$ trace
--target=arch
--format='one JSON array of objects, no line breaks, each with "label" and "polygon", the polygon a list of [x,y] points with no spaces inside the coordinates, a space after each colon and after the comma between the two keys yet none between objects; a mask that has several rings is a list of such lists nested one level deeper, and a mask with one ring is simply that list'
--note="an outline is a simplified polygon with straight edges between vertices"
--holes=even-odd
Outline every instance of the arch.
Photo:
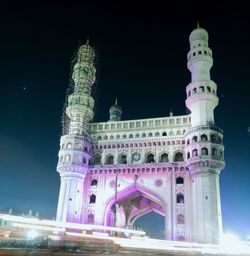
[{"label": "arch", "polygon": [[162,132],[162,136],[167,136],[167,134],[164,130],[164,132]]},{"label": "arch", "polygon": [[206,90],[205,89],[204,86],[200,86],[199,88],[199,92],[202,93]]},{"label": "arch", "polygon": [[124,139],[128,137],[124,134],[122,137]]},{"label": "arch", "polygon": [[116,139],[120,139],[120,135],[116,135]]},{"label": "arch", "polygon": [[184,184],[184,179],[183,178],[179,176],[179,177],[176,178],[176,184],[181,185],[179,184]]},{"label": "arch", "polygon": [[154,134],[150,133],[149,132],[148,137],[152,137],[153,135]]},{"label": "arch", "polygon": [[197,142],[198,140],[197,136],[196,135],[192,137],[192,142]]},{"label": "arch", "polygon": [[222,139],[219,135],[218,137],[218,143],[221,144],[222,144]]},{"label": "arch", "polygon": [[94,224],[94,214],[90,213],[89,215],[88,213],[88,218],[87,223],[90,224]]},{"label": "arch", "polygon": [[177,217],[177,224],[185,224],[185,219],[183,214],[178,214]]},{"label": "arch", "polygon": [[223,157],[223,150],[220,150],[220,157],[224,158]]},{"label": "arch", "polygon": [[112,134],[110,137],[110,140],[113,140],[114,138],[114,136]]},{"label": "arch", "polygon": [[190,159],[190,152],[187,152],[187,159]]},{"label": "arch", "polygon": [[176,135],[181,135],[182,134],[180,130],[179,129],[176,133]]},{"label": "arch", "polygon": [[89,202],[89,204],[94,204],[96,201],[96,195],[95,194],[91,194]]},{"label": "arch", "polygon": [[158,133],[157,131],[155,134],[155,137],[159,137],[160,135],[159,131]]},{"label": "arch", "polygon": [[190,139],[187,139],[187,145],[191,144],[190,143]]},{"label": "arch", "polygon": [[191,95],[191,91],[188,92],[188,97],[192,96]]},{"label": "arch", "polygon": [[146,134],[144,133],[143,132],[142,137],[146,137]]},{"label": "arch", "polygon": [[97,140],[102,140],[102,138],[103,137],[99,136],[98,135]]},{"label": "arch", "polygon": [[120,154],[118,157],[118,164],[127,164],[127,155],[124,154]]},{"label": "arch", "polygon": [[207,135],[206,134],[202,134],[201,137],[201,141],[207,141],[208,139]]},{"label": "arch", "polygon": [[66,145],[66,149],[72,149],[73,144],[70,142],[69,141]]},{"label": "arch", "polygon": [[184,195],[182,193],[178,193],[176,197],[176,203],[179,204],[183,204],[184,202]]},{"label": "arch", "polygon": [[148,153],[145,158],[146,159],[146,163],[154,163],[155,162],[154,157],[155,156],[151,153]]},{"label": "arch", "polygon": [[197,93],[197,89],[195,88],[193,88],[193,94],[196,94]]},{"label": "arch", "polygon": [[106,162],[105,163],[109,165],[114,164],[114,156],[112,155],[107,155],[106,160]]},{"label": "arch", "polygon": [[140,136],[138,133],[134,136],[137,138],[141,137]]},{"label": "arch", "polygon": [[192,152],[192,157],[197,157],[198,155],[198,149],[193,149]]},{"label": "arch", "polygon": [[164,153],[161,154],[160,158],[160,162],[163,163],[169,162],[168,154],[164,152]]},{"label": "arch", "polygon": [[169,133],[170,136],[173,136],[174,134],[173,130],[172,132],[171,130]]},{"label": "arch", "polygon": [[211,134],[211,137],[210,135],[211,142],[216,142],[216,138],[217,140],[216,135],[217,134]]},{"label": "arch", "polygon": [[129,134],[129,138],[133,138],[133,134]]},{"label": "arch", "polygon": [[207,90],[210,94],[211,90],[211,87],[209,86],[207,86]]},{"label": "arch", "polygon": [[108,136],[106,135],[104,135],[103,140],[108,140]]},{"label": "arch", "polygon": [[208,149],[205,147],[204,146],[201,150],[201,155],[208,155]]},{"label": "arch", "polygon": [[65,156],[65,162],[67,162],[71,161],[71,154],[70,156],[69,154]]},{"label": "arch", "polygon": [[179,162],[184,161],[183,154],[183,153],[179,151],[175,153],[174,158],[174,162]]},{"label": "arch", "polygon": [[[112,207],[116,201],[122,201],[133,196],[137,193],[141,193],[144,197],[149,199],[157,204],[164,209],[167,209],[167,205],[164,199],[158,194],[157,194],[153,191],[147,187],[147,188],[144,186],[137,183],[136,183],[118,192],[117,195],[113,195],[107,200],[105,204],[106,206],[103,217],[103,221],[104,225],[109,226],[111,226],[112,216]],[[132,223],[138,218],[147,213],[144,213],[136,216],[138,216],[137,218],[129,219],[128,222],[132,222]]]},{"label": "arch", "polygon": [[91,186],[97,186],[97,182],[98,184],[97,179],[93,179],[91,182]]},{"label": "arch", "polygon": [[212,148],[212,155],[215,156],[217,155],[217,148]]}]

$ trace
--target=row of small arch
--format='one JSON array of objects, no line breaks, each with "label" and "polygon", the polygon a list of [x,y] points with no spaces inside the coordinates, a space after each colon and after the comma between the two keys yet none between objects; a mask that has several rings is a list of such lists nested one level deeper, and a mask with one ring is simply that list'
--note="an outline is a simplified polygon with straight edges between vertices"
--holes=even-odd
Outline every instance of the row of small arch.
[{"label": "row of small arch", "polygon": [[[106,140],[121,139],[134,138],[138,138],[153,137],[167,136],[167,132],[163,131],[165,132],[159,133],[161,132],[155,132],[154,135],[151,133],[145,134],[147,133],[143,133],[142,132],[141,137],[139,133],[138,133],[134,135],[133,134],[129,134],[128,136],[125,134],[121,136],[122,135],[116,135],[116,137],[112,135],[109,136],[105,135],[103,137],[99,135],[97,138],[97,140]],[[170,131],[168,135],[171,136],[178,135],[176,136],[182,135],[186,132],[185,130],[181,131],[182,130],[178,130],[175,134],[174,131]]]},{"label": "row of small arch", "polygon": [[[153,153],[147,153],[144,158],[145,163],[155,163],[155,157]],[[91,164],[96,165],[101,165],[101,155],[99,154],[95,154],[91,161]],[[173,161],[175,162],[179,162],[184,161],[183,154],[183,153],[179,151],[175,153]],[[118,157],[118,164],[127,164],[128,162],[127,155],[125,154],[120,154]],[[105,164],[110,165],[114,164],[114,157],[112,154],[108,154],[105,158]],[[159,162],[164,163],[169,162],[169,158],[168,154],[164,152],[160,155]],[[131,156],[131,162],[134,162],[133,158],[134,154],[138,154],[140,153],[136,152]],[[139,157],[140,159],[140,154]]]},{"label": "row of small arch", "polygon": [[[184,178],[180,176],[179,175],[176,179],[176,184],[179,185],[183,185],[184,183]],[[92,186],[90,187],[95,187],[99,184],[98,183],[97,179],[94,179],[92,180],[90,185]]]},{"label": "row of small arch", "polygon": [[[211,142],[215,142],[222,143],[222,138],[219,136],[214,135],[216,134],[211,134],[210,136],[210,140]],[[200,134],[199,141],[208,141],[208,136],[206,134],[202,134],[201,136]],[[197,137],[196,135],[192,137],[191,142],[193,143],[198,142],[198,135]],[[190,143],[190,139],[187,139],[187,140],[186,144],[189,145]]]},{"label": "row of small arch", "polygon": [[[67,142],[69,143],[64,143],[61,145],[61,149],[72,149],[73,147],[73,143],[71,142]],[[75,148],[74,146],[75,149],[81,149],[82,151],[82,146],[79,144],[75,144]],[[83,149],[84,152],[89,152],[89,151],[87,146],[84,146]]]},{"label": "row of small arch", "polygon": [[104,145],[97,145],[93,146],[93,149],[103,149],[120,148],[138,147],[143,147],[160,146],[164,146],[169,145],[167,146],[174,145],[184,145],[185,143],[185,141],[183,139],[182,141],[178,140],[176,141],[170,141],[164,142],[166,141],[150,142],[146,142],[140,143],[142,142],[137,143],[133,143],[127,144],[129,143],[124,144],[120,144]]},{"label": "row of small arch", "polygon": [[[72,158],[70,154],[68,154],[60,156],[59,162],[69,162],[73,159]],[[85,157],[82,158],[82,163],[85,164],[87,164],[87,161]]]},{"label": "row of small arch", "polygon": [[[193,149],[192,152],[187,152],[187,159],[189,159],[192,157],[190,156],[195,157],[196,157],[200,155],[203,156],[209,155],[209,151],[208,148],[205,147],[201,148],[200,152],[199,153],[198,149]],[[216,148],[212,148],[211,151],[211,155],[214,156],[218,156],[218,152],[220,157],[223,157],[223,152],[222,150],[218,151],[219,150]]]},{"label": "row of small arch", "polygon": [[215,90],[213,88],[212,90],[210,86],[198,86],[200,87],[196,87],[191,90],[193,91],[188,91],[188,96],[189,98],[192,94],[201,93],[207,92],[209,93],[213,92],[211,93],[215,94]]},{"label": "row of small arch", "polygon": [[194,56],[198,55],[202,55],[202,54],[210,56],[211,56],[213,55],[209,52],[211,51],[203,50],[203,51],[199,49],[198,51],[192,51],[192,53],[191,55],[190,53],[189,59],[190,59],[192,54],[193,58]]},{"label": "row of small arch", "polygon": [[[180,193],[179,192],[176,196],[176,203],[179,204],[184,204],[184,194]],[[96,202],[96,196],[95,194],[91,194],[89,200],[89,204],[95,204]]]}]

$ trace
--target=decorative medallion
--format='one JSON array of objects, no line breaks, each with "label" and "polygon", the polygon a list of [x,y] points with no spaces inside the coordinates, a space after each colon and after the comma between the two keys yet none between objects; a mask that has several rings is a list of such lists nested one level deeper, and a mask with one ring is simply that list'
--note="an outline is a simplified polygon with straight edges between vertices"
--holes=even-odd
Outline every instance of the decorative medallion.
[{"label": "decorative medallion", "polygon": [[132,159],[135,161],[139,161],[140,159],[140,154],[137,152],[132,155]]},{"label": "decorative medallion", "polygon": [[111,180],[109,183],[110,188],[115,188],[116,183],[115,180]]},{"label": "decorative medallion", "polygon": [[158,179],[156,180],[155,181],[155,186],[158,187],[162,186],[163,182],[162,179]]}]

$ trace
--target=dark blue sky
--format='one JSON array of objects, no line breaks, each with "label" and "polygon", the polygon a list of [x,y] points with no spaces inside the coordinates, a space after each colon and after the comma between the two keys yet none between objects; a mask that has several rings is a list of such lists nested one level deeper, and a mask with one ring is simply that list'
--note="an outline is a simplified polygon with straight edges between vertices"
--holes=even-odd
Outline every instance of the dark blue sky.
[{"label": "dark blue sky", "polygon": [[[224,228],[240,234],[250,234],[250,137],[247,133],[247,128],[250,124],[250,61],[250,18],[245,5],[235,6],[228,3],[198,2],[190,2],[184,6],[180,1],[168,6],[155,3],[147,4],[111,4],[101,5],[93,1],[89,4],[73,2],[69,4],[46,4],[42,1],[23,1],[19,3],[1,3],[0,18],[1,38],[0,43],[0,85],[1,90],[0,110],[1,114],[0,125],[0,171],[1,175],[0,196],[0,209],[11,208],[27,212],[30,208],[45,217],[55,216],[59,186],[59,176],[56,171],[57,156],[61,131],[60,121],[66,89],[69,83],[70,61],[80,42],[85,41],[88,35],[96,48],[98,60],[97,64],[98,80],[95,94],[96,104],[95,121],[107,120],[109,107],[117,96],[120,104],[123,108],[123,119],[129,119],[167,116],[172,108],[175,115],[186,113],[185,102],[185,87],[190,81],[190,74],[186,67],[186,55],[189,49],[188,37],[198,19],[201,25],[208,30],[214,57],[214,66],[212,70],[212,78],[217,84],[220,103],[215,113],[216,124],[224,130],[224,136],[226,167],[221,173],[221,192]],[[158,217],[155,222],[160,226],[161,221]]]}]

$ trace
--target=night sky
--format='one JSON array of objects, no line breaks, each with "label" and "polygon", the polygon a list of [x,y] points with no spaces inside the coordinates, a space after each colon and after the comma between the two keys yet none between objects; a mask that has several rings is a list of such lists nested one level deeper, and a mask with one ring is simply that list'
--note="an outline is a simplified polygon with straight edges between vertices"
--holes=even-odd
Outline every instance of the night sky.
[{"label": "night sky", "polygon": [[[227,2],[219,4],[211,1],[189,2],[184,6],[180,0],[165,6],[154,0],[147,4],[145,0],[139,5],[131,4],[127,2],[116,4],[109,2],[104,5],[93,1],[70,2],[66,5],[60,2],[47,4],[42,1],[15,3],[10,1],[0,4],[0,85],[1,90],[0,111],[1,115],[0,124],[0,209],[13,208],[13,211],[38,211],[41,217],[48,218],[55,216],[60,182],[59,175],[56,171],[57,157],[61,132],[61,118],[65,95],[69,83],[70,65],[72,56],[81,42],[89,37],[97,52],[97,81],[94,96],[96,101],[94,121],[107,121],[109,106],[114,103],[116,95],[123,110],[123,120],[130,119],[168,116],[172,108],[174,115],[186,114],[185,99],[185,87],[190,81],[190,74],[186,67],[186,55],[189,49],[188,35],[196,27],[197,19],[208,32],[210,37],[209,45],[213,51],[214,63],[211,73],[212,79],[217,83],[220,102],[215,112],[216,125],[224,130],[224,137],[226,166],[220,177],[224,229],[243,236],[250,233],[250,137],[247,133],[247,129],[250,124],[250,18],[247,6],[233,6]],[[154,219],[154,228],[150,231],[155,234],[161,229],[162,219],[149,214],[145,225]]]}]

